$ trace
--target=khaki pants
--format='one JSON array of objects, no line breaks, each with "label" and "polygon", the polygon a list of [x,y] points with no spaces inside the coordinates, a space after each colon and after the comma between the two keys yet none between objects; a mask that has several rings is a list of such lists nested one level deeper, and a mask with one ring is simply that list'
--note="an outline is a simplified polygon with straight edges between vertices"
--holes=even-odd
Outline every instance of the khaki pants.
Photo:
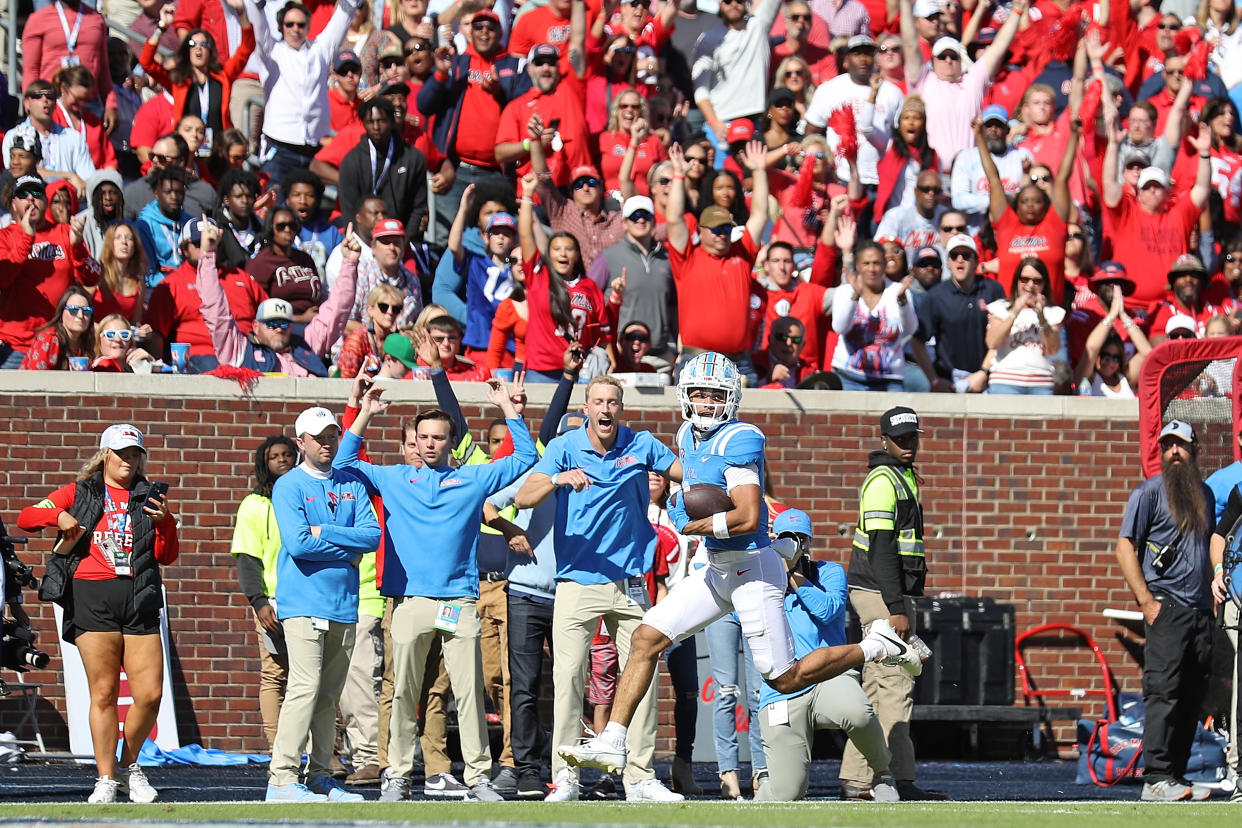
[{"label": "khaki pants", "polygon": [[1226,759],[1228,768],[1236,772],[1239,767],[1239,723],[1232,719],[1237,716],[1240,689],[1237,675],[1236,664],[1238,656],[1238,640],[1239,610],[1233,600],[1226,600],[1223,605],[1224,617],[1224,627],[1229,640],[1233,646],[1234,654],[1234,665],[1230,711],[1231,721]]},{"label": "khaki pants", "polygon": [[[246,101],[251,98],[264,99],[264,88],[258,80],[240,78],[232,82],[229,106],[229,114],[234,127],[239,130],[243,130],[247,106]],[[250,147],[253,152],[258,151],[263,119],[263,107],[254,107],[250,113],[250,132],[245,136],[250,142]],[[280,186],[284,182],[272,182]]]},{"label": "khaki pants", "polygon": [[259,702],[265,738],[271,751],[274,745],[279,715],[284,698],[289,673],[288,654],[271,654],[263,642],[263,630],[256,617],[255,625],[260,637],[259,654],[261,666],[259,688]]},{"label": "khaki pants", "polygon": [[384,638],[380,618],[361,615],[355,629],[355,640],[340,704],[346,735],[355,769],[378,763],[377,747],[379,716],[378,694],[385,668]]},{"label": "khaki pants", "polygon": [[482,630],[481,645],[485,690],[501,720],[503,731],[503,746],[499,762],[504,767],[514,767],[514,761],[510,742],[509,667],[507,621],[507,596],[504,581],[490,582],[480,580],[480,595],[477,606]]},{"label": "khaki pants", "polygon": [[[881,728],[854,672],[850,671],[817,685],[801,695],[783,702],[784,711],[777,715],[781,702],[769,704],[760,710],[759,721],[769,775],[767,784],[755,794],[758,801],[794,801],[804,799],[807,794],[815,730],[840,729],[846,733],[851,747],[856,747],[873,767],[887,769],[891,757]],[[774,718],[782,723],[773,725]]]},{"label": "khaki pants", "polygon": [[393,776],[407,776],[413,771],[414,741],[417,735],[417,706],[423,685],[427,653],[434,640],[439,638],[452,688],[457,701],[459,730],[463,759],[466,766],[464,781],[469,787],[486,780],[491,767],[483,702],[482,666],[479,646],[480,628],[475,599],[464,597],[452,600],[461,609],[456,630],[451,634],[436,628],[435,623],[441,601],[422,597],[408,597],[394,601],[391,621],[394,673],[394,685],[387,760]]},{"label": "khaki pants", "polygon": [[[590,663],[589,648],[602,616],[609,635],[615,640],[622,671],[628,660],[632,634],[641,622],[646,607],[628,599],[625,581],[603,584],[586,585],[561,580],[557,585],[553,624],[554,719],[553,735],[554,746],[575,744],[582,735],[583,694]],[[654,776],[653,765],[656,727],[655,676],[637,707],[627,734],[628,761],[625,771],[625,783],[631,783]],[[554,752],[552,760],[553,779],[568,765]]]},{"label": "khaki pants", "polygon": [[[435,672],[436,678],[431,684],[424,679],[424,690],[420,699],[422,721],[420,741],[424,766],[424,775],[428,777],[451,772],[451,762],[446,751],[447,728],[446,717],[447,698],[450,692],[448,674],[444,667],[439,641],[435,640],[429,652],[424,677]],[[378,763],[381,769],[389,768],[388,757],[389,731],[393,696],[393,668],[391,631],[390,627],[393,599],[388,598],[382,624],[385,652],[384,670],[378,709]]]},{"label": "khaki pants", "polygon": [[[899,666],[887,666],[869,661],[862,667],[862,686],[883,729],[885,740],[891,753],[890,769],[898,783],[913,782],[915,778],[915,757],[910,735],[910,723],[913,711],[914,678]],[[870,789],[875,771],[851,741],[845,748],[839,776],[842,782],[859,788]],[[888,619],[891,614],[878,593],[849,589],[849,597],[864,629],[875,620]],[[905,614],[914,630],[913,602],[908,596],[905,600]]]},{"label": "khaki pants", "polygon": [[315,629],[310,618],[296,617],[283,620],[283,625],[288,654],[289,674],[285,698],[281,708],[270,766],[269,784],[285,785],[297,782],[302,754],[309,742],[307,779],[329,772],[336,735],[336,709],[345,680],[354,638],[354,625],[329,621],[327,631]]}]

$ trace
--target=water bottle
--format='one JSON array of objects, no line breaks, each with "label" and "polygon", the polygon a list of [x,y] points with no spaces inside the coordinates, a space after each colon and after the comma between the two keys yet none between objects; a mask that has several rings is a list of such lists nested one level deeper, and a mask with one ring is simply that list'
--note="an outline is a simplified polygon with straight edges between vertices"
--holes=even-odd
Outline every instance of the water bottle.
[{"label": "water bottle", "polygon": [[906,643],[917,652],[921,661],[924,662],[928,661],[932,655],[932,651],[928,646],[917,634],[911,633],[907,638]]}]

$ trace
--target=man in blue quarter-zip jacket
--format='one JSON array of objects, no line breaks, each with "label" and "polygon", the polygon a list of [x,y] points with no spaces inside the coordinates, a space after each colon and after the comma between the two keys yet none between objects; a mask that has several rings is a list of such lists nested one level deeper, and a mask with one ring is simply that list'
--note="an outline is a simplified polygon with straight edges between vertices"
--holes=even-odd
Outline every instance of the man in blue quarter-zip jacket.
[{"label": "man in blue quarter-zip jacket", "polygon": [[[875,802],[899,802],[895,781],[888,768],[891,755],[885,741],[884,732],[860,683],[857,671],[851,670],[821,683],[789,693],[781,693],[763,681],[760,691],[760,726],[764,750],[769,762],[767,780],[756,793],[756,800],[789,801],[804,799],[807,793],[812,746],[816,729],[842,729],[876,772],[870,789]],[[847,584],[844,568],[835,563],[810,560],[812,525],[805,512],[791,508],[780,514],[771,527],[777,537],[791,537],[798,545],[798,553],[792,561],[784,604],[799,659],[817,648],[846,644],[845,615]]]},{"label": "man in blue quarter-zip jacket", "polygon": [[375,385],[361,398],[359,414],[342,440],[333,466],[357,471],[383,499],[386,532],[382,594],[394,598],[391,623],[394,688],[388,746],[389,774],[381,790],[381,801],[399,801],[407,798],[414,757],[418,704],[428,648],[439,637],[457,706],[468,801],[502,801],[489,781],[491,763],[484,708],[480,642],[481,628],[475,605],[479,594],[476,552],[482,503],[492,494],[512,482],[537,461],[535,445],[525,424],[514,408],[503,380],[489,379],[488,399],[504,413],[514,444],[513,455],[489,464],[454,468],[448,465],[449,453],[458,440],[452,418],[441,410],[425,411],[415,418],[415,437],[424,466],[401,465],[379,466],[359,461],[357,452],[371,418],[388,407]]},{"label": "man in blue quarter-zip jacket", "polygon": [[[305,460],[278,480],[273,488],[272,500],[282,545],[277,557],[276,617],[282,622],[289,660],[289,678],[274,740],[266,800],[271,801],[361,801],[364,797],[346,792],[328,772],[335,740],[336,708],[347,673],[357,620],[359,593],[359,564],[364,554],[373,553],[380,543],[380,528],[364,485],[355,472],[334,469],[331,461],[341,434],[334,416],[326,409],[318,407],[304,410],[295,423],[297,446]],[[298,769],[309,737],[307,785],[298,783]]]}]

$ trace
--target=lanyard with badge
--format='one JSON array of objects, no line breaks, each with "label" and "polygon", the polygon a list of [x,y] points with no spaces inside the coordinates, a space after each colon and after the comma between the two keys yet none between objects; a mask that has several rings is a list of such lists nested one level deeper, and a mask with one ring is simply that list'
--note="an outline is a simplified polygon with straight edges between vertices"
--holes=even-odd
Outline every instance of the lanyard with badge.
[{"label": "lanyard with badge", "polygon": [[199,155],[209,155],[212,146],[213,130],[209,124],[211,80],[210,78],[202,85],[195,84],[199,105],[200,117],[205,125],[205,139],[199,150]]},{"label": "lanyard with badge", "polygon": [[384,178],[387,174],[393,157],[395,143],[390,136],[388,147],[387,154],[382,167],[377,173],[377,154],[373,143],[368,141],[373,184],[372,191],[378,193]]},{"label": "lanyard with badge", "polygon": [[84,13],[82,9],[77,9],[77,17],[71,31],[61,0],[57,0],[55,5],[66,40],[66,44],[69,55],[61,58],[61,64],[62,68],[80,65],[81,61],[74,53],[79,36]]},{"label": "lanyard with badge", "polygon": [[117,576],[132,576],[131,556],[132,548],[126,549],[125,540],[132,517],[128,511],[119,507],[105,490],[105,510],[108,530],[103,533],[99,541],[100,549],[113,567]]}]

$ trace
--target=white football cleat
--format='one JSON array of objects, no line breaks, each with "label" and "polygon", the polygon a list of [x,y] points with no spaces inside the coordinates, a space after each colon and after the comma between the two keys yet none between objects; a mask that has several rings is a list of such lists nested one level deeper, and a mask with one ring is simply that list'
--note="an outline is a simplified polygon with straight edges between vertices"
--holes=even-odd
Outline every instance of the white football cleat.
[{"label": "white football cleat", "polygon": [[581,740],[578,745],[558,747],[558,755],[573,767],[593,767],[601,769],[610,774],[622,774],[627,762],[627,752],[624,745],[617,745],[600,735]]},{"label": "white football cleat", "polygon": [[918,653],[901,639],[887,620],[879,619],[872,623],[866,638],[881,644],[884,649],[884,654],[876,661],[887,666],[900,666],[909,674],[916,677],[922,673],[923,665]]}]

